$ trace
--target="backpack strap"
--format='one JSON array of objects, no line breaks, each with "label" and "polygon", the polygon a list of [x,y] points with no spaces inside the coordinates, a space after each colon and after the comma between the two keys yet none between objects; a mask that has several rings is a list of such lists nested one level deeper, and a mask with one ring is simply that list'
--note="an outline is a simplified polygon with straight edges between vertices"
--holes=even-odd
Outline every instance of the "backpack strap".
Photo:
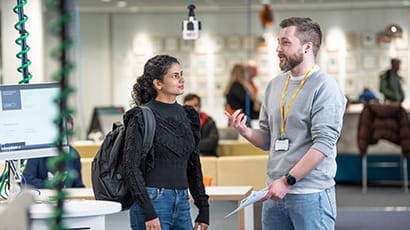
[{"label": "backpack strap", "polygon": [[140,106],[141,110],[142,109],[145,126],[144,125],[143,145],[143,151],[142,149],[143,154],[144,154],[148,153],[152,146],[155,133],[156,125],[156,121],[154,115],[152,111],[149,107],[145,106]]}]

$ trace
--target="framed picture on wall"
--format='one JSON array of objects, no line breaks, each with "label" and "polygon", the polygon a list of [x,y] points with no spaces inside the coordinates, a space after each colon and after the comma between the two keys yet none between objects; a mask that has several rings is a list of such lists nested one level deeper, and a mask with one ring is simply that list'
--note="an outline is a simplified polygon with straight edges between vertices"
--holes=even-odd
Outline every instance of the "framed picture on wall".
[{"label": "framed picture on wall", "polygon": [[347,52],[346,57],[346,71],[349,72],[353,72],[357,71],[358,63],[358,57],[357,59],[358,54],[354,52]]},{"label": "framed picture on wall", "polygon": [[375,32],[371,32],[370,31],[366,32],[362,32],[361,35],[361,43],[363,47],[368,48],[372,48],[376,46],[377,42],[377,34]]},{"label": "framed picture on wall", "polygon": [[189,59],[189,56],[181,56],[179,57],[178,58],[178,59],[181,65],[182,70],[183,68],[184,75],[189,76],[190,76],[191,67],[191,63]]},{"label": "framed picture on wall", "polygon": [[376,92],[378,91],[379,87],[379,77],[378,79],[379,73],[377,72],[368,72],[366,75],[361,77],[361,83],[362,81],[361,88],[357,89],[360,91],[365,87],[369,88],[371,91]]},{"label": "framed picture on wall", "polygon": [[243,36],[243,40],[242,38],[243,44],[243,48],[246,52],[247,51],[249,50],[254,51],[256,47],[256,40],[255,36],[251,35],[252,36]]},{"label": "framed picture on wall", "polygon": [[330,52],[326,55],[328,55],[326,66],[327,71],[330,73],[337,73],[338,71],[339,66],[339,62],[337,52]]},{"label": "framed picture on wall", "polygon": [[225,41],[224,37],[220,36],[215,36],[212,38],[212,42],[214,47],[214,51],[218,53],[224,50],[225,48]]},{"label": "framed picture on wall", "polygon": [[357,34],[354,32],[346,32],[345,36],[346,42],[346,48],[347,50],[351,50],[355,48],[357,43]]},{"label": "framed picture on wall", "polygon": [[262,75],[267,74],[265,75],[269,75],[272,72],[273,68],[272,64],[271,66],[271,61],[272,57],[268,55],[259,55],[256,57],[256,61],[258,66],[258,73]]},{"label": "framed picture on wall", "polygon": [[387,53],[385,54],[379,55],[378,60],[378,62],[379,66],[378,66],[380,71],[382,71],[386,70],[390,68],[390,58]]},{"label": "framed picture on wall", "polygon": [[[195,71],[195,75],[198,76],[206,76],[210,68],[210,61],[207,55],[198,55],[193,59],[196,60],[192,63],[194,66],[193,72],[194,71]],[[200,83],[199,85],[201,85]]]},{"label": "framed picture on wall", "polygon": [[165,50],[168,52],[176,52],[178,49],[178,38],[176,37],[169,37],[165,38]]},{"label": "framed picture on wall", "polygon": [[181,39],[180,42],[180,51],[183,52],[191,52],[194,46],[194,41],[192,40],[187,40]]},{"label": "framed picture on wall", "polygon": [[232,35],[227,37],[227,48],[230,50],[237,51],[241,50],[242,46],[241,37],[238,35]]},{"label": "framed picture on wall", "polygon": [[358,85],[357,78],[358,80],[357,75],[347,75],[345,81],[345,86],[344,93],[349,95],[353,95],[357,94],[358,91],[357,86]]},{"label": "framed picture on wall", "polygon": [[154,53],[159,53],[163,51],[163,39],[159,37],[153,37],[152,40],[152,49]]},{"label": "framed picture on wall", "polygon": [[214,57],[214,70],[215,74],[224,74],[226,71],[226,65],[225,60],[221,55],[220,57],[219,55]]},{"label": "framed picture on wall", "polygon": [[374,71],[379,69],[377,54],[373,53],[364,53],[362,59],[362,65],[363,69],[367,70],[371,70]]}]

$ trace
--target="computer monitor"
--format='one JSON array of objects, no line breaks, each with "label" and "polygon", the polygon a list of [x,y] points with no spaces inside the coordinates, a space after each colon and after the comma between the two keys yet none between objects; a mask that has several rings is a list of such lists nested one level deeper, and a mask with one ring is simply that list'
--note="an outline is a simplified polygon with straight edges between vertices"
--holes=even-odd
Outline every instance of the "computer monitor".
[{"label": "computer monitor", "polygon": [[[59,153],[55,144],[59,131],[57,126],[54,122],[59,112],[57,104],[53,101],[58,95],[61,90],[58,83],[33,83],[29,84],[9,85],[0,85],[0,160],[11,160],[54,156]],[[62,143],[64,150],[68,150],[68,139],[66,134]]]},{"label": "computer monitor", "polygon": [[123,119],[124,109],[122,106],[107,106],[105,107],[95,107],[92,116],[92,118],[88,132],[88,134],[95,132],[100,132],[105,136],[108,132],[112,130],[113,123],[118,122],[122,122]]}]

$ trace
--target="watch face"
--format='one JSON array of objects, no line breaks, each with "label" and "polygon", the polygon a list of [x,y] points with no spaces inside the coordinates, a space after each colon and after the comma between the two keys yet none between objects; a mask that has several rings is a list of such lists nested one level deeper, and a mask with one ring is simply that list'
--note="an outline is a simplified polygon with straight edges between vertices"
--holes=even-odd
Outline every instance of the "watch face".
[{"label": "watch face", "polygon": [[289,174],[287,174],[286,177],[286,182],[290,185],[294,185],[296,182],[296,178]]}]

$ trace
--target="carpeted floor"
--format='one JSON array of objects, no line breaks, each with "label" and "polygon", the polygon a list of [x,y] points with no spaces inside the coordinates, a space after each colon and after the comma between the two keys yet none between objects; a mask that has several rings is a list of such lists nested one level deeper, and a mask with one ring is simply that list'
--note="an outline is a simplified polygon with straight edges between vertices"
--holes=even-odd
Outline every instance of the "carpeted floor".
[{"label": "carpeted floor", "polygon": [[370,184],[367,193],[363,194],[361,184],[336,184],[336,190],[338,213],[336,224],[336,230],[384,230],[388,229],[401,230],[410,230],[410,193],[405,193],[403,188],[397,183],[392,185],[384,184]]},{"label": "carpeted floor", "polygon": [[[336,224],[336,230],[410,230],[410,193],[405,193],[403,187],[400,186],[400,183],[388,183],[369,184],[367,193],[363,195],[361,184],[356,184],[338,183],[336,187],[337,210],[338,214]],[[261,230],[260,217],[261,213],[261,204],[257,203],[254,210],[255,218],[255,230]]]}]

